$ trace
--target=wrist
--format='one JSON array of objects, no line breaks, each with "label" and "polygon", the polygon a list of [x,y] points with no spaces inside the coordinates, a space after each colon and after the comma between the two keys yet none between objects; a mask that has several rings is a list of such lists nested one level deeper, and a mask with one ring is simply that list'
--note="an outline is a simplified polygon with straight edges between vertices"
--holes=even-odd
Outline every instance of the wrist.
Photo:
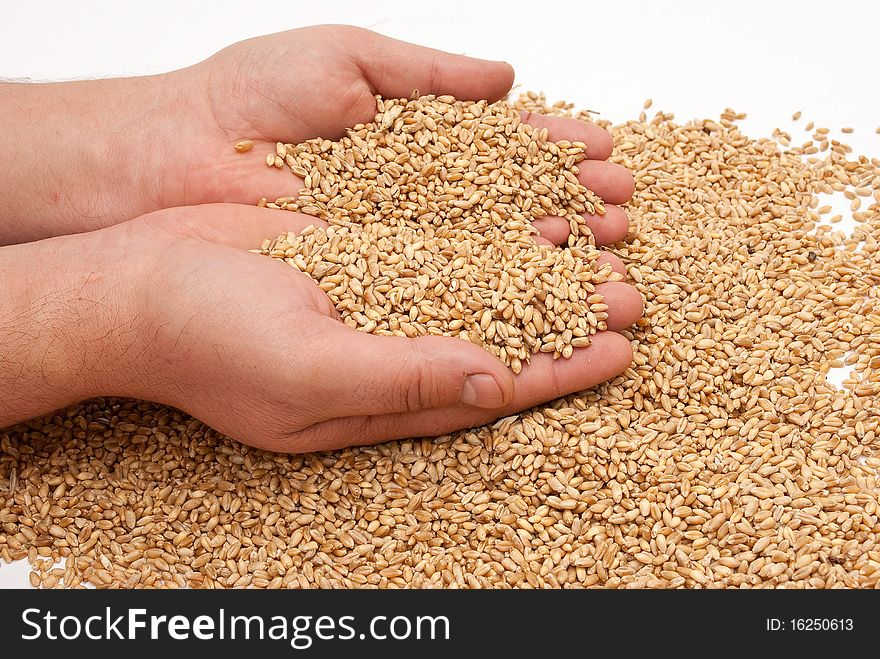
[{"label": "wrist", "polygon": [[0,137],[0,145],[10,166],[0,170],[0,219],[0,246],[94,230],[115,224],[163,206],[166,182],[161,175],[163,160],[174,147],[182,86],[175,73],[155,76],[56,83],[0,83],[0,120],[7,129]]},{"label": "wrist", "polygon": [[59,238],[58,243],[66,243],[61,261],[77,287],[75,300],[71,303],[77,310],[78,323],[71,329],[67,378],[80,399],[101,396],[143,397],[142,384],[138,377],[138,361],[146,346],[151,326],[140,305],[142,287],[146,280],[135,248],[124,225],[86,234]]},{"label": "wrist", "polygon": [[138,273],[131,271],[121,258],[126,252],[118,237],[101,231],[0,248],[0,277],[8,293],[0,301],[0,361],[4,366],[0,375],[0,426],[62,407],[86,398],[101,395],[138,395],[139,388],[135,374],[135,358],[144,340],[144,320],[138,313],[135,288],[130,282],[137,281]]}]

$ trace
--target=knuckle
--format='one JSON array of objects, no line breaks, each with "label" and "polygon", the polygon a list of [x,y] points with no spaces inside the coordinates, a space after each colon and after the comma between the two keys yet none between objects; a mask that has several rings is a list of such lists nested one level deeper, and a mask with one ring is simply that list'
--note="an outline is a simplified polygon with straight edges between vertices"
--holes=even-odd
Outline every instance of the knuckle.
[{"label": "knuckle", "polygon": [[405,350],[405,355],[394,378],[393,395],[397,407],[405,412],[413,412],[438,406],[442,398],[442,393],[439,387],[430,367],[417,347],[408,341]]},{"label": "knuckle", "polygon": [[443,83],[439,58],[439,56],[435,56],[431,60],[429,79],[430,90],[437,93],[443,91],[441,87]]},{"label": "knuckle", "polygon": [[424,373],[418,364],[406,364],[396,376],[393,392],[395,407],[404,412],[413,412],[424,409],[423,390]]}]

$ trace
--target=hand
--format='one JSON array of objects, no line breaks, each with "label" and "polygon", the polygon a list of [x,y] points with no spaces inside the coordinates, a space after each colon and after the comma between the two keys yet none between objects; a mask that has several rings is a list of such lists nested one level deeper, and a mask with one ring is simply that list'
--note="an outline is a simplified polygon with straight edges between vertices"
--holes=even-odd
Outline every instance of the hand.
[{"label": "hand", "polygon": [[[336,321],[330,303],[312,281],[285,265],[243,250],[290,229],[316,223],[314,218],[241,206],[207,206],[158,212],[104,231],[7,249],[11,273],[28,273],[34,285],[12,300],[13,339],[32,337],[31,312],[43,328],[27,348],[0,351],[0,362],[22,365],[11,380],[0,379],[0,393],[11,385],[11,406],[0,405],[0,419],[8,422],[94,395],[129,395],[177,405],[227,434],[261,447],[287,451],[315,450],[408,436],[433,435],[483,423],[611,378],[631,364],[629,341],[613,331],[603,332],[567,361],[539,355],[516,377],[486,351],[458,339],[375,337],[356,332]],[[416,47],[353,28],[323,27],[269,36],[232,46],[199,65],[163,76],[42,86],[8,85],[0,97],[0,115],[11,128],[4,137],[8,159],[22,165],[5,172],[7,196],[0,195],[0,221],[0,244],[104,227],[157,208],[214,201],[252,202],[258,197],[296,193],[301,184],[291,173],[265,167],[261,160],[276,140],[297,141],[315,136],[338,137],[346,126],[373,118],[373,93],[407,97],[412,90],[495,99],[511,85],[510,67]],[[579,164],[581,180],[608,202],[606,216],[585,218],[600,245],[620,241],[627,232],[627,215],[615,205],[630,198],[634,181],[624,169],[604,161],[611,152],[611,136],[594,125],[553,117],[525,116],[525,121],[548,129],[551,138],[585,141],[590,159]],[[609,305],[609,330],[623,329],[642,315],[642,300],[633,287],[611,282],[600,289]],[[556,217],[535,221],[543,241],[561,245],[568,237],[568,223]],[[63,121],[29,124],[17,120],[57,108],[60,90]],[[256,137],[258,146],[244,157],[230,149],[233,141]],[[30,160],[47,151],[54,155],[50,167],[36,167]],[[56,291],[61,262],[71,285]],[[104,255],[118,262],[102,270],[94,255]],[[621,262],[607,253],[602,258],[622,273]],[[48,299],[64,300],[73,292],[62,313]],[[52,265],[44,272],[31,269],[34,261]]]},{"label": "hand", "polygon": [[[509,92],[514,72],[508,64],[459,56],[398,41],[362,29],[344,26],[319,26],[265,36],[234,44],[194,67],[178,73],[193,79],[183,85],[191,98],[183,134],[156,169],[165,175],[160,188],[166,192],[158,207],[218,202],[255,203],[263,195],[270,200],[299,193],[303,183],[285,167],[281,170],[264,166],[266,153],[274,152],[276,141],[296,143],[315,137],[338,139],[349,127],[372,120],[376,113],[375,93],[390,98],[409,97],[416,88],[422,93],[450,94],[459,98],[497,100]],[[586,216],[600,246],[622,240],[628,229],[626,214],[615,205],[628,201],[633,191],[633,180],[626,168],[606,162],[612,150],[611,136],[600,127],[577,120],[526,114],[525,121],[539,128],[547,127],[550,139],[580,140],[588,145],[588,159],[579,164],[581,181],[610,204],[604,218]],[[535,224],[546,237],[559,244],[568,237],[568,222],[558,218],[546,218]],[[252,152],[237,154],[231,145],[244,138],[256,141]],[[198,145],[198,149],[179,149],[179,143]]]},{"label": "hand", "polygon": [[[612,330],[596,334],[590,347],[578,350],[568,361],[537,353],[517,377],[484,349],[454,337],[403,338],[367,335],[340,323],[329,300],[311,279],[280,261],[249,252],[267,236],[321,222],[301,214],[235,205],[207,205],[158,212],[95,234],[115,237],[103,249],[125,257],[117,272],[115,326],[137,329],[137,340],[106,339],[100,350],[103,359],[113,361],[112,380],[99,383],[81,395],[128,395],[178,406],[225,434],[259,447],[284,452],[314,451],[412,436],[431,436],[481,424],[603,381],[628,368],[632,358],[629,340]],[[597,286],[609,305],[609,330],[623,329],[636,321],[642,312],[640,294],[624,283],[612,282]],[[609,254],[603,258],[618,270],[622,264]]]},{"label": "hand", "polygon": [[[375,116],[375,92],[390,97],[408,97],[415,88],[425,93],[448,93],[460,98],[496,100],[507,93],[514,77],[510,65],[449,54],[397,41],[363,29],[341,26],[320,26],[265,36],[234,44],[195,66],[157,76],[36,85],[0,84],[0,121],[9,129],[0,136],[0,147],[15,166],[0,173],[0,245],[102,228],[162,208],[216,202],[255,204],[260,197],[274,198],[297,193],[303,184],[290,171],[265,167],[264,158],[277,141],[297,142],[311,137],[339,138],[346,128]],[[627,233],[627,215],[617,206],[630,198],[634,183],[625,168],[606,162],[613,145],[607,131],[585,122],[536,115],[524,117],[532,125],[548,128],[551,139],[581,140],[588,145],[588,159],[579,164],[581,180],[609,204],[604,218],[586,218],[600,245],[620,241]],[[568,235],[568,223],[550,218],[535,223],[548,239],[562,243]],[[252,152],[236,153],[232,145],[243,138],[257,141]]]}]

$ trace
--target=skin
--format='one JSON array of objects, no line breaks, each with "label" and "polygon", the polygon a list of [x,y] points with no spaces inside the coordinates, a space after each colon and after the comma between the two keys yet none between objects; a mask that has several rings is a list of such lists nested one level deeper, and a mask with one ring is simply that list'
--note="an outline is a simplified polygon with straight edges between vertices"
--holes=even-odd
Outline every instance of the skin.
[{"label": "skin", "polygon": [[[314,451],[405,437],[434,435],[480,424],[599,383],[624,371],[633,359],[629,341],[618,333],[642,316],[642,298],[634,288],[618,281],[600,286],[609,306],[609,329],[567,361],[539,353],[516,377],[488,352],[459,339],[443,337],[411,339],[365,335],[341,324],[330,301],[308,277],[277,261],[249,252],[265,238],[320,222],[308,216],[252,207],[256,198],[295,194],[303,183],[289,172],[266,167],[262,160],[275,142],[340,137],[346,128],[375,115],[374,95],[405,97],[413,91],[495,100],[507,93],[514,75],[508,64],[463,57],[414,46],[356,28],[324,26],[262,37],[236,44],[193,67],[153,77],[40,85],[0,85],[0,118],[14,130],[0,138],[13,166],[0,171],[0,245],[0,277],[9,291],[0,304],[0,427],[96,395],[133,396],[177,406],[234,438],[262,448],[290,452]],[[585,141],[590,159],[581,163],[579,177],[610,204],[604,218],[586,218],[600,245],[621,241],[627,233],[627,215],[617,206],[631,197],[634,182],[626,170],[605,161],[612,149],[610,136],[598,127],[566,119],[526,115],[525,121],[548,129],[551,138]],[[542,241],[559,245],[568,239],[567,223],[557,217],[536,221]],[[238,155],[231,144],[245,138],[256,141],[253,151]],[[602,258],[624,273],[620,260],[608,253]]]}]

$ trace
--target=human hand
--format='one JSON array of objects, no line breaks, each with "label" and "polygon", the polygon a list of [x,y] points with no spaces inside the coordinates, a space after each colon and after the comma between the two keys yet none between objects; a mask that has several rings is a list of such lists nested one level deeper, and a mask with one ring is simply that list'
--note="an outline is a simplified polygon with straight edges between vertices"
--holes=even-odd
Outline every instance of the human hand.
[{"label": "human hand", "polygon": [[[0,414],[8,422],[18,410],[44,411],[82,397],[126,394],[176,405],[232,436],[268,449],[303,451],[417,435],[431,435],[480,424],[561,395],[592,386],[621,372],[632,360],[628,341],[612,331],[597,334],[589,348],[576,350],[572,359],[555,361],[541,353],[516,377],[484,350],[455,338],[407,339],[362,335],[336,321],[329,302],[311,280],[286,266],[241,250],[294,227],[320,223],[313,218],[237,205],[167,210],[85,236],[62,238],[64,253],[122,255],[106,277],[80,257],[82,291],[99,289],[76,300],[78,326],[85,327],[85,340],[46,305],[42,311],[64,336],[51,391],[44,389]],[[0,202],[19,222],[0,228],[0,241],[12,242],[105,226],[154,208],[211,201],[251,201],[258,196],[289,195],[302,185],[291,173],[261,166],[260,142],[250,155],[235,154],[230,145],[242,137],[262,137],[268,150],[276,140],[298,141],[312,136],[316,126],[334,138],[348,125],[373,118],[373,90],[388,96],[408,96],[412,88],[464,97],[498,97],[511,84],[508,65],[476,61],[405,44],[352,28],[316,28],[243,42],[194,67],[154,78],[66,83],[64,89],[91,89],[98,110],[77,112],[75,116],[98,116],[109,109],[120,120],[104,139],[88,140],[74,125],[63,131],[46,130],[54,153],[65,154],[65,145],[76,145],[79,178],[71,185],[64,167],[40,173],[50,181],[60,171],[64,186],[53,194],[23,194],[34,175],[25,164],[13,172],[14,197]],[[579,163],[580,179],[607,201],[605,217],[585,217],[599,245],[617,242],[628,232],[625,212],[610,204],[626,202],[633,190],[633,179],[623,168],[604,162],[611,150],[610,136],[594,125],[558,118],[526,116],[528,123],[548,129],[551,138],[586,142],[590,159]],[[600,289],[609,305],[609,330],[625,328],[641,315],[641,298],[633,287],[611,282]],[[568,238],[568,223],[558,217],[535,221],[544,241],[560,244]],[[347,57],[327,57],[340,68],[312,77],[295,63],[321,61],[329,41]],[[46,383],[45,361],[30,363],[39,348],[33,346],[26,365]],[[39,262],[55,262],[59,243],[45,242]],[[291,123],[297,101],[316,125]],[[110,101],[100,91],[111,83],[127,93]],[[607,253],[602,259],[622,273],[621,262]],[[10,153],[28,141],[12,135]],[[328,99],[346,111],[326,111]],[[39,109],[40,92],[27,89]],[[326,80],[325,95],[311,93]],[[465,386],[468,375],[482,377]],[[227,294],[229,305],[215,306]],[[341,98],[341,89],[358,93]],[[258,70],[269,65],[275,76]],[[42,223],[26,221],[36,213]]]},{"label": "human hand", "polygon": [[[49,84],[0,84],[0,121],[10,128],[0,138],[7,160],[17,164],[0,174],[0,245],[102,228],[162,208],[217,202],[255,203],[262,195],[270,199],[297,194],[303,183],[289,171],[266,167],[262,161],[277,141],[298,142],[311,137],[339,138],[347,127],[371,120],[376,112],[374,94],[407,98],[415,88],[423,93],[450,94],[463,99],[498,99],[507,93],[514,77],[510,65],[454,55],[390,39],[366,30],[343,26],[319,26],[270,35],[236,43],[195,66],[155,76]],[[579,163],[580,179],[608,203],[606,216],[586,218],[600,246],[621,240],[627,233],[627,215],[615,205],[628,201],[633,189],[633,179],[623,167],[606,162],[613,144],[607,132],[594,125],[569,119],[531,115],[525,121],[549,129],[550,139],[582,140],[588,147],[588,160]],[[535,223],[547,237],[562,243],[568,235],[568,223],[558,218],[545,218]],[[233,151],[232,144],[244,138],[255,140],[255,148],[245,155]]]},{"label": "human hand", "polygon": [[[181,72],[194,80],[183,86],[193,90],[186,143],[199,145],[198,153],[175,148],[155,170],[165,175],[161,188],[169,194],[160,207],[216,202],[253,203],[263,195],[270,200],[284,196],[296,196],[304,183],[286,168],[265,167],[264,160],[278,141],[295,143],[316,137],[338,139],[346,129],[372,120],[376,113],[375,93],[390,98],[409,97],[416,88],[422,93],[449,94],[462,99],[499,99],[509,92],[514,72],[508,64],[459,56],[391,39],[367,30],[345,26],[318,26],[260,37],[232,45],[203,62]],[[610,204],[604,217],[585,216],[600,246],[618,241],[627,234],[627,217],[615,204],[626,202],[633,192],[633,179],[624,167],[606,162],[613,145],[609,134],[598,126],[575,120],[524,113],[525,121],[539,128],[548,127],[549,139],[585,142],[589,159],[578,164],[580,181]],[[568,222],[559,218],[543,218],[535,224],[544,234],[561,244],[568,236]],[[231,148],[235,141],[246,138],[256,142],[252,151],[240,155]]]},{"label": "human hand", "polygon": [[[115,270],[118,314],[114,315],[115,326],[128,328],[123,341],[109,337],[100,349],[115,365],[110,373],[82,395],[126,395],[170,404],[185,410],[223,433],[261,448],[287,452],[314,451],[412,436],[431,436],[481,424],[571,392],[582,390],[616,375],[629,366],[632,357],[629,341],[613,330],[597,333],[589,347],[576,350],[570,359],[553,360],[550,354],[536,354],[516,377],[501,362],[480,347],[454,337],[409,338],[368,335],[341,324],[329,299],[311,279],[280,261],[250,252],[264,237],[322,222],[306,215],[237,205],[205,205],[157,212],[98,233],[115,236],[106,250],[125,255],[125,263]],[[634,288],[617,281],[597,286],[609,306],[608,330],[625,329],[642,315],[641,298]],[[601,259],[619,271],[623,265],[610,254]]]}]

